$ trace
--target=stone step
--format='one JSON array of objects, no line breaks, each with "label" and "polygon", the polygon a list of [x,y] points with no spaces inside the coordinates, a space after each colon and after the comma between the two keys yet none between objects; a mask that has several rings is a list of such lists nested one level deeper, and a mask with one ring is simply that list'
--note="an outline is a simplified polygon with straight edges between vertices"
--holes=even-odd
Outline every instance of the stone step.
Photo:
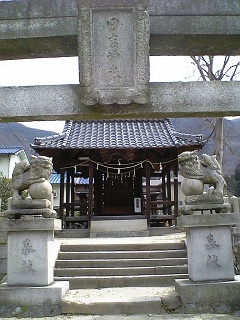
[{"label": "stone step", "polygon": [[[62,313],[70,315],[73,314],[96,315],[130,315],[139,314],[144,315],[165,313],[169,305],[170,310],[175,310],[180,306],[180,302],[179,298],[172,287],[163,288],[147,287],[138,288],[134,287],[126,287],[124,288],[112,288],[92,289],[70,290],[69,294],[63,299],[62,306]],[[166,302],[170,300],[170,304]]]},{"label": "stone step", "polygon": [[59,277],[55,276],[55,281],[69,281],[69,289],[81,289],[98,288],[129,287],[163,287],[174,286],[174,279],[185,279],[189,276],[186,274],[170,274],[172,275],[166,274],[168,275],[142,275],[120,276],[93,276]]},{"label": "stone step", "polygon": [[83,276],[104,276],[127,275],[131,276],[132,275],[154,275],[175,274],[188,273],[187,265],[179,265],[177,266],[165,266],[143,267],[116,267],[108,268],[110,267],[104,268],[59,268],[55,270],[55,276],[61,277],[64,276],[72,277]]},{"label": "stone step", "polygon": [[[133,237],[145,236],[143,237],[150,236],[162,236],[166,234],[172,233],[173,234],[178,233],[178,234],[182,232],[177,228],[178,227],[173,226],[169,227],[153,227],[149,228],[147,232],[138,232],[140,233],[134,232],[116,232],[105,234],[107,233],[93,233],[91,234],[91,238],[107,238],[111,237],[115,238],[130,237],[135,236]],[[75,239],[82,238],[90,238],[90,230],[88,229],[63,229],[59,231],[54,235],[58,238],[71,238]]]},{"label": "stone step", "polygon": [[172,240],[162,241],[157,237],[151,239],[135,238],[112,239],[111,240],[97,239],[91,239],[84,241],[65,241],[61,246],[59,254],[55,266],[55,280],[65,280],[70,282],[70,289],[108,288],[119,287],[161,287],[174,286],[174,279],[178,278],[183,279],[187,278],[187,255],[184,241],[180,240],[178,241]]},{"label": "stone step", "polygon": [[183,258],[179,257],[180,258],[172,258],[150,259],[135,259],[137,258],[129,259],[111,259],[81,260],[67,260],[69,259],[61,260],[57,260],[55,265],[56,269],[59,268],[95,268],[118,267],[141,267],[164,266],[172,266],[183,265],[187,264],[187,257]]},{"label": "stone step", "polygon": [[63,229],[57,232],[56,233],[55,237],[58,238],[64,239],[67,238],[69,239],[70,238],[74,239],[83,238],[83,239],[88,238],[90,237],[90,233],[89,229]]},{"label": "stone step", "polygon": [[141,214],[142,215],[135,214],[133,215],[129,215],[111,216],[101,216],[93,215],[92,220],[93,221],[107,221],[114,220],[116,221],[123,220],[127,221],[132,220],[137,220],[142,219],[142,220],[146,221],[146,216]]},{"label": "stone step", "polygon": [[130,219],[129,221],[128,217],[124,217],[126,218],[118,220],[120,219],[92,220],[91,222],[90,233],[90,237],[97,234],[105,234],[119,232],[133,233],[143,232],[147,232],[146,235],[147,237],[148,229],[146,216],[140,219]]},{"label": "stone step", "polygon": [[58,258],[61,260],[84,260],[107,259],[129,259],[134,257],[136,259],[149,259],[147,258],[154,259],[168,258],[174,257],[172,258],[181,257],[186,257],[186,251],[184,250],[163,250],[145,251],[141,250],[143,251],[104,251],[82,252],[60,252]]},{"label": "stone step", "polygon": [[121,243],[122,242],[117,242],[109,241],[109,243],[98,243],[90,241],[95,239],[89,239],[89,243],[83,243],[71,244],[63,243],[60,248],[61,252],[69,251],[72,252],[98,251],[128,251],[161,250],[174,250],[185,249],[185,243],[182,241],[174,241],[152,242],[142,242],[141,240],[137,243],[133,242],[133,243],[129,242],[129,243],[125,242]]},{"label": "stone step", "polygon": [[100,232],[94,232],[90,231],[90,238],[115,238],[132,237],[149,237],[149,231],[118,231]]}]

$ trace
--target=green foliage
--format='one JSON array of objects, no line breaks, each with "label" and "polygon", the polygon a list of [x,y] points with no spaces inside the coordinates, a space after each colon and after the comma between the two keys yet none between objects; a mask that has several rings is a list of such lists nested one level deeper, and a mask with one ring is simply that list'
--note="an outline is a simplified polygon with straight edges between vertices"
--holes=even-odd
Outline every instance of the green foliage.
[{"label": "green foliage", "polygon": [[1,211],[7,210],[8,206],[8,198],[12,196],[11,183],[11,179],[6,178],[1,172],[0,175],[0,197],[2,201],[1,206]]},{"label": "green foliage", "polygon": [[236,196],[240,197],[240,163],[239,163],[235,170],[234,179],[234,190],[235,196]]},{"label": "green foliage", "polygon": [[228,176],[224,176],[225,182],[226,180],[227,188],[227,193],[229,197],[233,196],[234,194],[234,176],[232,175],[226,175]]}]

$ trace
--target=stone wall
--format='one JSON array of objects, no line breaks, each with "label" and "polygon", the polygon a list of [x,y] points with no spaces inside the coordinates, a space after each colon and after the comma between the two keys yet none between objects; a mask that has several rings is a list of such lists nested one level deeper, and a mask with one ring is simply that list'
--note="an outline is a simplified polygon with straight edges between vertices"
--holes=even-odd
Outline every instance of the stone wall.
[{"label": "stone wall", "polygon": [[0,214],[0,283],[2,279],[3,279],[7,272],[7,237],[8,223],[8,219],[5,218],[1,216],[1,212]]},{"label": "stone wall", "polygon": [[[232,229],[232,240],[233,244],[234,262],[234,266],[235,272],[236,274],[240,274],[240,224],[236,225],[238,226],[233,226]],[[240,220],[240,198],[234,196],[230,198],[229,201],[231,205],[231,212],[237,212],[239,216],[239,222]]]}]

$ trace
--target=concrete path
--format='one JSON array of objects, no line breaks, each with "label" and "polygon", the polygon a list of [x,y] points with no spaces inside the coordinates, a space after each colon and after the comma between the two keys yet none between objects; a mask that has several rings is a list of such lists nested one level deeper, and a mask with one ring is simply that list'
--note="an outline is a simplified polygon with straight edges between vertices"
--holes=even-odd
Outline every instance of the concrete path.
[{"label": "concrete path", "polygon": [[[177,315],[153,315],[149,314],[151,315],[131,315],[133,316],[118,315],[110,316],[112,315],[102,316],[97,316],[99,315],[91,316],[84,316],[78,315],[74,316],[66,315],[51,317],[36,318],[32,318],[32,319],[37,320],[183,320],[187,319],[196,320],[239,320],[240,318],[240,314],[233,315],[219,314],[199,314],[195,315],[191,314],[185,315],[181,314]],[[6,318],[9,320],[15,320],[20,318]],[[29,320],[29,318],[21,318],[21,320]]]},{"label": "concrete path", "polygon": [[165,241],[169,242],[181,241],[185,240],[186,236],[185,232],[180,232],[178,233],[172,233],[159,236],[143,237],[131,237],[107,238],[109,237],[101,238],[55,238],[55,241],[59,241],[63,244],[88,244],[89,242],[93,244],[96,243],[96,244],[115,243],[122,244],[133,243],[131,244],[138,243],[160,243]]},{"label": "concrete path", "polygon": [[[166,312],[162,305],[163,301],[165,301],[166,308],[172,307],[175,311],[179,306],[179,297],[173,294],[174,287],[123,287],[121,288],[112,288],[90,289],[73,290],[63,299],[62,310],[64,314],[81,314],[89,315],[93,314],[98,315],[117,315],[122,316],[123,314],[134,315],[138,312],[140,314],[149,314],[151,313],[160,315]],[[161,300],[165,298],[165,300]]]}]

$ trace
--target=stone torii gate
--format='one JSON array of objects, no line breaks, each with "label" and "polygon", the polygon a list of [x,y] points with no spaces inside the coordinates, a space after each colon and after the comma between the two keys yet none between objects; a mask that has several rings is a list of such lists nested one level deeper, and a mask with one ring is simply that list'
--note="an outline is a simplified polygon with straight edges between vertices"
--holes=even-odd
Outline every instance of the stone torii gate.
[{"label": "stone torii gate", "polygon": [[[208,1],[186,0],[142,1],[72,0],[24,0],[0,2],[0,59],[11,59],[68,56],[80,55],[80,85],[39,86],[23,87],[0,87],[0,98],[1,121],[59,120],[74,119],[93,119],[151,117],[180,117],[231,116],[240,115],[240,91],[238,82],[199,82],[177,83],[148,83],[148,52],[152,55],[236,55],[240,53],[240,5],[238,0],[216,0]],[[118,82],[118,95],[121,99],[111,101],[111,92],[105,88],[114,88]],[[105,52],[103,38],[108,39],[108,44],[112,51]],[[115,23],[109,24],[114,10]],[[121,90],[125,92],[129,99],[124,100]],[[106,28],[101,25],[104,20],[108,21]],[[106,67],[109,62],[113,66],[107,71]],[[121,15],[122,22],[117,21]],[[117,74],[119,68],[122,74]],[[89,92],[90,86],[94,91]],[[144,12],[146,10],[150,20]],[[119,50],[115,50],[117,45]]]},{"label": "stone torii gate", "polygon": [[[240,116],[240,86],[238,82],[149,83],[149,55],[240,55],[240,2],[236,0],[148,0],[43,0],[0,1],[0,59],[11,59],[68,56],[79,56],[80,84],[74,85],[16,87],[0,87],[0,121],[11,121],[89,119],[138,118],[229,116]],[[11,221],[8,235],[9,249],[8,259],[10,268],[13,260],[20,271],[8,269],[8,283],[0,286],[1,305],[35,305],[41,314],[59,314],[61,297],[68,291],[68,283],[53,283],[53,264],[58,250],[53,243],[53,230],[60,228],[57,219],[42,219],[36,225],[33,220]],[[231,283],[223,286],[222,293],[226,292],[229,285],[232,293],[223,294],[238,302],[240,287],[240,280],[234,281],[231,273]],[[185,283],[179,284],[182,300],[188,303],[190,298],[186,296]],[[37,263],[42,252],[41,264]],[[40,238],[48,239],[44,244]],[[219,292],[213,287],[214,292]]]}]

